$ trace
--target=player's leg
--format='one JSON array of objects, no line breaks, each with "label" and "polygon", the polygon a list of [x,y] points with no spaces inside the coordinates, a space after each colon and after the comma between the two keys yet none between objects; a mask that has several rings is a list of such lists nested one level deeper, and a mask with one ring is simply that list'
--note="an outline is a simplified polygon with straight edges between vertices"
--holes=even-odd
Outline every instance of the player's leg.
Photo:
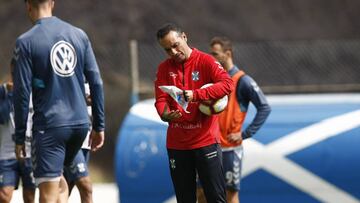
[{"label": "player's leg", "polygon": [[[88,132],[89,126],[87,125],[83,125],[71,129],[73,130],[72,135],[68,141],[66,147],[66,154],[64,164],[65,167],[70,167],[72,163],[78,162],[72,167],[79,171],[80,172],[76,174],[75,179],[75,181],[77,177],[83,177],[88,176],[87,164],[87,160],[83,153],[81,152],[84,152],[80,149],[86,136]],[[92,201],[92,189],[87,191],[80,191],[80,189],[79,188],[80,195],[82,195],[87,198],[86,201]],[[88,192],[88,194],[84,194],[84,192]],[[89,199],[89,195],[91,196]],[[82,202],[84,201],[82,198]],[[80,152],[81,154],[78,153]]]},{"label": "player's leg", "polygon": [[36,178],[36,182],[39,183],[39,195],[40,197],[39,202],[42,203],[66,203],[68,199],[68,197],[67,184],[65,180],[61,175],[60,177],[50,178]]},{"label": "player's leg", "polygon": [[91,203],[93,202],[92,197],[92,186],[91,179],[90,179],[87,165],[89,158],[90,154],[89,150],[85,149],[84,149],[79,150],[79,151],[74,159],[70,165],[64,168],[64,175],[68,183],[69,188],[73,186],[75,184],[77,187],[79,191],[82,203]]},{"label": "player's leg", "polygon": [[59,192],[58,203],[67,203],[68,197],[69,197],[68,186],[66,181],[64,177],[65,176],[61,176],[60,181],[59,190],[60,188]]},{"label": "player's leg", "polygon": [[238,191],[234,191],[228,190],[226,192],[227,198],[227,202],[230,203],[239,203],[239,195]]},{"label": "player's leg", "polygon": [[23,161],[25,162],[19,162],[19,169],[23,187],[23,197],[24,203],[34,203],[35,193],[35,188],[36,188],[35,184],[35,180],[33,176],[32,169],[32,165],[31,160],[32,159],[28,158]]},{"label": "player's leg", "polygon": [[19,179],[17,171],[17,161],[16,159],[13,159],[9,160],[0,160],[0,202],[3,203],[7,203],[11,201],[12,196],[13,192],[17,186],[19,181]]},{"label": "player's leg", "polygon": [[11,200],[14,189],[14,187],[12,186],[3,186],[5,187],[0,187],[0,202],[3,203],[9,203]]},{"label": "player's leg", "polygon": [[93,202],[92,195],[92,184],[91,180],[89,176],[86,176],[81,178],[76,181],[76,185],[78,189],[80,194],[81,200],[82,203],[91,203]]},{"label": "player's leg", "polygon": [[39,202],[42,203],[57,203],[57,201],[59,197],[59,192],[60,188],[59,187],[60,181],[60,177],[56,177],[52,179],[47,178],[40,182],[38,178],[36,178],[36,180],[39,184],[38,183],[39,191]]},{"label": "player's leg", "polygon": [[35,182],[39,189],[39,203],[56,203],[58,199],[59,195],[60,185],[60,178],[62,174],[62,171],[65,154],[65,142],[63,136],[68,136],[68,132],[61,130],[63,128],[55,128],[51,129],[48,129],[44,131],[33,131],[32,150],[31,150],[34,172]]},{"label": "player's leg", "polygon": [[196,174],[195,167],[194,154],[192,150],[176,150],[168,149],[169,164],[170,172],[174,188],[176,194],[176,198],[178,203],[196,203]]},{"label": "player's leg", "polygon": [[[56,128],[48,129],[44,131],[33,131],[32,150],[32,155],[34,170],[34,175],[36,183],[39,187],[40,203],[45,202],[57,202],[60,194],[60,192],[65,193],[68,187],[64,187],[62,177],[61,179],[65,159],[66,155],[67,142],[71,139],[73,131],[71,127],[62,127],[60,128]],[[76,147],[80,148],[81,144]]]},{"label": "player's leg", "polygon": [[34,175],[37,185],[39,185],[40,195],[40,203],[45,202],[57,202],[60,193],[67,198],[68,194],[67,191],[67,187],[62,176],[64,164],[69,164],[74,158],[77,152],[80,148],[88,130],[88,124],[83,126],[65,127],[48,129],[44,131],[33,131],[32,152],[32,156],[34,167]]},{"label": "player's leg", "polygon": [[200,148],[196,150],[196,165],[198,174],[208,203],[225,203],[226,201],[225,180],[223,174],[222,157],[222,153],[219,144],[214,144],[204,147]]},{"label": "player's leg", "polygon": [[71,169],[72,164],[71,166],[64,166],[63,171],[63,175],[67,183],[68,189],[68,193],[70,197],[72,190],[75,185],[75,179],[73,178],[73,174],[71,170]]},{"label": "player's leg", "polygon": [[224,174],[226,182],[227,199],[228,203],[239,203],[239,194],[240,186],[241,172],[242,166],[243,150],[242,146],[240,146],[233,150],[229,151],[224,151],[223,154],[223,158]]},{"label": "player's leg", "polygon": [[202,188],[202,186],[198,186],[197,189],[197,203],[207,203],[206,200],[206,198],[204,192]]},{"label": "player's leg", "polygon": [[[66,151],[64,163],[64,168],[68,168],[75,159],[78,153],[81,152],[81,147],[86,136],[89,128],[89,124],[84,124],[86,125],[83,125],[71,127],[71,131],[70,136],[66,143]],[[86,165],[86,163],[84,163],[79,165],[81,165],[81,171]],[[64,198],[68,198],[69,194],[70,193],[66,193],[66,197],[65,195]],[[65,186],[68,187],[68,185]]]},{"label": "player's leg", "polygon": [[80,150],[84,140],[87,134],[89,127],[88,123],[83,125],[75,126],[76,127],[71,127],[71,131],[69,139],[66,142],[66,151],[64,163],[64,166],[68,167],[69,166],[70,166],[73,161]]},{"label": "player's leg", "polygon": [[23,188],[23,197],[24,203],[34,203],[35,195],[35,188]]},{"label": "player's leg", "polygon": [[[93,192],[92,188],[92,184],[91,179],[89,175],[89,171],[88,164],[90,156],[90,150],[86,149],[81,149],[82,155],[83,160],[82,160],[79,162],[83,164],[78,165],[78,177],[81,177],[77,179],[75,183],[79,191],[81,197],[82,203],[91,203],[93,202],[92,193]],[[80,167],[83,165],[85,167]]]},{"label": "player's leg", "polygon": [[198,176],[198,173],[197,175],[197,192],[196,190],[197,198],[197,203],[207,203],[206,200],[206,198],[201,184],[200,180]]}]

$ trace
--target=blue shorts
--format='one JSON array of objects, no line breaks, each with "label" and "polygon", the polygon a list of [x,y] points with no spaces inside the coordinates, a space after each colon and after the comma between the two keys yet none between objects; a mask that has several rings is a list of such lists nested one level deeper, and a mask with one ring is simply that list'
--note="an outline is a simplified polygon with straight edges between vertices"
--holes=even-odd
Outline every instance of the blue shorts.
[{"label": "blue shorts", "polygon": [[242,166],[243,152],[243,147],[241,146],[233,150],[229,151],[223,151],[223,163],[224,173],[226,184],[226,189],[232,191],[239,191],[240,189],[240,183]]},{"label": "blue shorts", "polygon": [[87,165],[89,160],[90,154],[90,150],[86,149],[80,149],[76,155],[76,156],[72,162],[69,166],[64,167],[64,176],[68,183],[74,183],[79,179],[83,177],[85,177],[89,175],[88,167]]},{"label": "blue shorts", "polygon": [[25,162],[20,162],[15,159],[4,160],[0,160],[0,187],[8,186],[12,186],[17,189],[19,184],[19,180],[21,179],[23,187],[26,188],[35,188],[35,181],[33,176],[32,169],[31,159],[29,158],[28,158],[23,161]]},{"label": "blue shorts", "polygon": [[32,151],[32,157],[34,173],[34,178],[50,178],[59,177],[62,175],[64,166],[70,165],[77,153],[80,149],[85,138],[87,134],[89,126],[88,124],[83,124],[85,125],[63,127],[47,129],[43,131],[37,130],[33,132]]}]

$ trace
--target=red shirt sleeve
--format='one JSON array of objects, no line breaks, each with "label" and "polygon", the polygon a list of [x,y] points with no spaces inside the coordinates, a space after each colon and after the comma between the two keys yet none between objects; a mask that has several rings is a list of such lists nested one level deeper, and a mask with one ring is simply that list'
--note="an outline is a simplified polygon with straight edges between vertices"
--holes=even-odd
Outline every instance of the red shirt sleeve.
[{"label": "red shirt sleeve", "polygon": [[203,61],[203,65],[206,69],[206,71],[209,71],[210,77],[212,81],[213,85],[203,89],[198,89],[193,91],[194,97],[193,101],[200,101],[216,99],[222,98],[223,96],[228,95],[232,92],[234,88],[234,84],[231,78],[227,72],[224,69],[219,62],[216,61],[213,57],[209,55],[205,55],[205,56],[202,61]]},{"label": "red shirt sleeve", "polygon": [[159,87],[160,86],[164,85],[168,85],[166,74],[168,72],[164,70],[165,67],[161,63],[158,68],[158,73],[157,71],[156,78],[154,83],[155,93],[155,106],[158,113],[161,118],[162,113],[163,114],[165,106],[168,105],[168,100],[170,96],[166,93],[162,91]]}]

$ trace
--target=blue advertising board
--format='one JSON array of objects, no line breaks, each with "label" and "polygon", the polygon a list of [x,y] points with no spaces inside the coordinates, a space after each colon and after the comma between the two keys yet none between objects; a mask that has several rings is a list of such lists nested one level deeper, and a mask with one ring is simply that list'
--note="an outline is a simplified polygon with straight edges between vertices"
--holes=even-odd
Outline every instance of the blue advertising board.
[{"label": "blue advertising board", "polygon": [[[360,94],[338,94],[336,95],[276,95],[268,97],[272,110],[271,114],[265,124],[253,138],[244,141],[244,157],[240,197],[242,202],[296,202],[333,202],[340,203],[360,202]],[[121,126],[116,147],[115,165],[116,177],[120,193],[120,202],[125,203],[145,202],[150,203],[175,203],[176,201],[170,177],[165,144],[167,123],[161,121],[154,107],[154,100],[150,99],[138,103],[131,108]],[[256,110],[251,106],[245,123],[245,127],[252,119]]]}]

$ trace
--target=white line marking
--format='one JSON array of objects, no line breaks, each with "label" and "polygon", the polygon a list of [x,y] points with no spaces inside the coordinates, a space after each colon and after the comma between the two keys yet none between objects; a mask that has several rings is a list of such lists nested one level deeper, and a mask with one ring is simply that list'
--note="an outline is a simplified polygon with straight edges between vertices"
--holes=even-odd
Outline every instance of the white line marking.
[{"label": "white line marking", "polygon": [[358,203],[360,201],[353,197],[349,194],[308,171],[301,166],[284,157],[287,155],[303,149],[331,137],[360,126],[360,110],[356,111],[352,112],[324,120],[320,122],[294,132],[277,140],[272,143],[265,146],[253,139],[246,140],[244,143],[245,154],[243,174],[241,175],[244,177],[261,168],[262,168],[297,188],[307,193],[320,201],[327,202],[337,202]]}]

